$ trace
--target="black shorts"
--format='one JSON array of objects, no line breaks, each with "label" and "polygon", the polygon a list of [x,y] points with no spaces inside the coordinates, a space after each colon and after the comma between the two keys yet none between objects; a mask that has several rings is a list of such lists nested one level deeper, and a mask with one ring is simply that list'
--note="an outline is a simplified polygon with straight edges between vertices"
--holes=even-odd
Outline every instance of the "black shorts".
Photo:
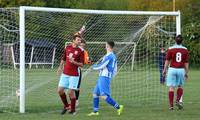
[{"label": "black shorts", "polygon": [[82,78],[82,72],[80,68],[78,68],[80,72],[79,75],[79,80],[77,88],[80,88],[80,86]]}]

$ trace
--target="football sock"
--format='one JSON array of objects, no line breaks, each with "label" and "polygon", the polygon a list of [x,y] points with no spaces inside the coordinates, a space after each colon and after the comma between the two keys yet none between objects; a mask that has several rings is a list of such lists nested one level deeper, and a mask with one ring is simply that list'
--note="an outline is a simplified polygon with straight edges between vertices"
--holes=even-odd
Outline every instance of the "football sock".
[{"label": "football sock", "polygon": [[78,91],[75,91],[76,100],[78,100],[79,96],[80,90],[76,90]]},{"label": "football sock", "polygon": [[114,108],[119,109],[119,107],[120,109],[119,104],[117,104],[109,95],[105,100],[108,104],[112,105]]},{"label": "football sock", "polygon": [[93,111],[96,112],[98,111],[99,107],[99,97],[94,97],[93,100]]},{"label": "football sock", "polygon": [[67,101],[66,94],[65,93],[61,95],[60,96],[60,97],[64,105],[64,107],[68,107],[69,105]]},{"label": "football sock", "polygon": [[176,102],[179,102],[180,99],[183,94],[183,90],[180,86],[177,90],[177,95]]},{"label": "football sock", "polygon": [[169,91],[168,95],[169,97],[169,101],[170,107],[173,107],[173,103],[174,95],[174,91]]},{"label": "football sock", "polygon": [[71,111],[75,111],[76,99],[77,98],[71,98]]}]

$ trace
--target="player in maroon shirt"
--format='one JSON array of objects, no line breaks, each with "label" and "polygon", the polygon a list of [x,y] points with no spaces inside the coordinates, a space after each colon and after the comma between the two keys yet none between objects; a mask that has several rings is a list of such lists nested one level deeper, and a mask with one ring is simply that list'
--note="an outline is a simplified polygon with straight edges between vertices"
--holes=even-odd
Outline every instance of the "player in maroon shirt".
[{"label": "player in maroon shirt", "polygon": [[169,64],[170,64],[170,66],[168,70],[167,77],[167,85],[169,88],[168,98],[169,97],[170,110],[173,110],[173,106],[174,92],[175,87],[178,87],[177,91],[176,106],[179,108],[177,109],[182,109],[183,107],[182,101],[181,103],[180,100],[183,94],[183,89],[182,87],[184,83],[184,80],[188,78],[188,68],[189,64],[188,61],[189,57],[187,48],[181,45],[182,41],[183,40],[181,35],[177,35],[175,39],[176,40],[176,44],[168,48],[167,54],[164,68],[163,73],[164,77],[166,75],[166,71]]},{"label": "player in maroon shirt", "polygon": [[[64,108],[61,114],[65,114],[67,110],[68,110],[70,114],[74,114],[76,113],[75,110],[76,98],[74,92],[75,94],[75,90],[77,90],[79,79],[78,67],[83,67],[84,61],[84,51],[78,47],[81,42],[82,38],[80,35],[77,34],[73,36],[73,39],[72,44],[69,45],[65,47],[63,55],[61,61],[60,65],[57,72],[59,76],[61,74],[59,83],[58,88],[58,93],[64,105]],[[71,101],[71,105],[68,104],[65,92],[64,91],[65,89],[69,89],[68,91],[69,97]],[[64,68],[63,70],[63,66],[64,64]]]}]

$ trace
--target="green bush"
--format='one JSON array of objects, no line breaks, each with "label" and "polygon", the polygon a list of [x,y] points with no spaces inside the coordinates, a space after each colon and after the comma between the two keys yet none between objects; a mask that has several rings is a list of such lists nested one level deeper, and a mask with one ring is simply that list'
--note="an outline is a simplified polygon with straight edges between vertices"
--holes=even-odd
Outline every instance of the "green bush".
[{"label": "green bush", "polygon": [[200,66],[200,23],[198,22],[192,22],[188,24],[187,23],[184,27],[183,25],[183,29],[184,43],[183,44],[188,48],[190,57],[189,61],[191,66],[194,67],[195,67],[199,68]]}]

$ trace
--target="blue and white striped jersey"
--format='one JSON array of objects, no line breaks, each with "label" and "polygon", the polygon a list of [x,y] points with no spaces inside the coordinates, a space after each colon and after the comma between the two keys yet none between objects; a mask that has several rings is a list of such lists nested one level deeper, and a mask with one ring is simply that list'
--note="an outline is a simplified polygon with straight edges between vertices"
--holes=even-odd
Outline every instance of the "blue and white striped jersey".
[{"label": "blue and white striped jersey", "polygon": [[93,69],[95,70],[99,70],[100,72],[99,71],[99,76],[103,76],[111,78],[115,76],[117,72],[117,60],[115,54],[113,52],[109,52],[111,53],[108,53],[104,56],[102,61],[98,64],[93,65]]}]

